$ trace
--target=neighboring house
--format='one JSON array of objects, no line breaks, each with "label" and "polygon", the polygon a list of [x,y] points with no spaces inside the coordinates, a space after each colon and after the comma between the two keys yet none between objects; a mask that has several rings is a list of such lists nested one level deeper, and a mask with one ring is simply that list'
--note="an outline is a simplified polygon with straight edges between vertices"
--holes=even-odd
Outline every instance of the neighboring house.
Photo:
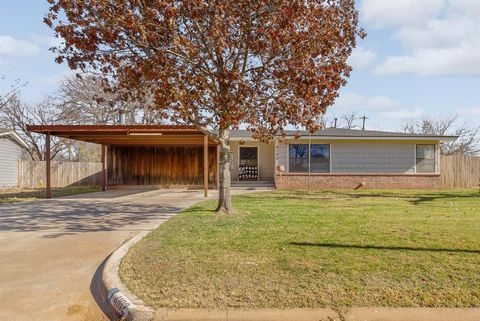
[{"label": "neighboring house", "polygon": [[28,148],[27,144],[12,130],[0,129],[0,188],[9,187],[14,187],[18,186],[18,172],[19,160],[21,159],[23,151]]},{"label": "neighboring house", "polygon": [[[341,188],[440,188],[440,144],[456,138],[452,136],[435,136],[376,131],[329,128],[311,135],[307,132],[288,131],[285,137],[277,137],[269,143],[262,143],[253,139],[248,131],[240,130],[232,131],[231,156],[232,161],[231,174],[233,185],[252,186],[260,184],[269,184],[280,189],[305,189],[309,186],[318,189]],[[214,141],[205,137],[203,133],[190,126],[98,125],[91,126],[73,125],[53,125],[49,126],[29,126],[30,131],[105,145],[106,160],[105,181],[107,186],[140,185],[153,185],[163,187],[188,186],[215,185],[218,180],[218,149]],[[208,158],[208,165],[204,166],[204,157]]]}]

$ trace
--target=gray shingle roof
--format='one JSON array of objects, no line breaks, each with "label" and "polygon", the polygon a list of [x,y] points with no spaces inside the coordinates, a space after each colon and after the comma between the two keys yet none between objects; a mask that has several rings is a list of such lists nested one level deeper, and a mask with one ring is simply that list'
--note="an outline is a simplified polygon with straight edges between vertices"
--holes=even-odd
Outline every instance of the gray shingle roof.
[{"label": "gray shingle roof", "polygon": [[[326,128],[318,131],[312,134],[312,137],[334,137],[357,138],[396,138],[394,137],[403,138],[416,138],[414,137],[423,138],[434,138],[438,139],[443,138],[456,138],[456,136],[438,136],[434,135],[414,134],[395,132],[382,131],[364,130],[353,129],[335,128]],[[231,137],[238,138],[251,138],[251,133],[246,130],[235,130],[231,132]],[[292,130],[285,131],[286,136],[295,136],[299,131]],[[300,131],[301,136],[309,136],[311,132],[305,131]]]}]

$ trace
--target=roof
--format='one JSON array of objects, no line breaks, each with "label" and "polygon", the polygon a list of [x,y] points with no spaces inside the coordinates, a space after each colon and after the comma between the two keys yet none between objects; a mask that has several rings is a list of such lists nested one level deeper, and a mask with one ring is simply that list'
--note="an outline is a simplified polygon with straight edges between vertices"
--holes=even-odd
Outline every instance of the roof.
[{"label": "roof", "polygon": [[[194,126],[178,125],[28,125],[27,128],[30,131],[44,134],[49,133],[54,136],[99,144],[128,146],[139,145],[199,145],[203,144],[205,134]],[[209,140],[209,144],[214,144],[213,140]]]},{"label": "roof", "polygon": [[[382,131],[364,130],[337,128],[326,128],[328,129],[323,129],[311,134],[309,131],[288,130],[284,132],[288,139],[294,137],[298,134],[302,137],[312,137],[316,138],[345,139],[404,139],[408,140],[417,139],[447,141],[456,139],[458,136],[442,136],[434,135],[416,134]],[[236,131],[232,131],[232,137],[237,138],[251,138],[252,136],[250,132],[246,130],[238,130]]]},{"label": "roof", "polygon": [[[27,125],[29,131],[40,133],[49,133],[55,136],[100,144],[113,145],[192,145],[203,144],[204,133],[193,126],[181,125]],[[327,128],[311,134],[311,137],[318,138],[357,140],[423,140],[446,141],[454,140],[458,136],[442,136],[381,131],[335,128]],[[232,140],[252,139],[252,135],[250,131],[244,130],[232,130],[231,134]],[[287,130],[285,133],[288,138],[296,137],[298,133],[303,137],[310,137],[310,132],[306,131]],[[210,138],[208,144],[215,144]]]},{"label": "roof", "polygon": [[0,138],[9,138],[10,140],[18,145],[23,148],[28,149],[28,145],[26,143],[14,130],[8,129],[4,129],[0,128]]}]

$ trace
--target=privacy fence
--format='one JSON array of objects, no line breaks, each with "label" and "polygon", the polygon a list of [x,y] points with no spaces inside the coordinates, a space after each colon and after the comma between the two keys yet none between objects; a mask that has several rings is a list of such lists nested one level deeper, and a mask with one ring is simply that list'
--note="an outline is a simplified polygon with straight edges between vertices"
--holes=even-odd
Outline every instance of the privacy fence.
[{"label": "privacy fence", "polygon": [[[101,186],[101,174],[102,164],[99,162],[67,162],[51,161],[51,181],[52,187],[81,186]],[[45,187],[46,169],[45,161],[19,161],[19,186],[24,187]]]},{"label": "privacy fence", "polygon": [[443,188],[465,188],[478,187],[480,183],[480,157],[458,156],[443,156],[441,163],[441,175]]},{"label": "privacy fence", "polygon": [[[52,187],[79,186],[101,186],[101,174],[102,164],[99,162],[65,162],[51,161]],[[443,188],[469,188],[478,187],[480,180],[480,157],[452,156],[443,156],[441,163],[441,176]],[[23,187],[41,187],[45,186],[45,162],[41,161],[20,161],[19,166],[19,185]]]}]

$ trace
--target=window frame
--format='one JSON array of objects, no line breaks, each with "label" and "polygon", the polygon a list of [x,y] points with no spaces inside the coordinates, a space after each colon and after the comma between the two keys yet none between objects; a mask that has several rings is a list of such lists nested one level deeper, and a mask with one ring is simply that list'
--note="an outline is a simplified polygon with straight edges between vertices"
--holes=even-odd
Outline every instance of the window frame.
[{"label": "window frame", "polygon": [[[331,144],[329,143],[307,143],[302,142],[300,143],[290,143],[287,145],[288,149],[288,157],[287,161],[288,167],[288,173],[299,174],[309,174],[307,173],[318,175],[326,174],[330,174],[332,171],[332,166],[331,155],[332,157],[331,148]],[[313,146],[314,145],[324,145],[328,146],[329,157],[328,158],[328,172],[312,172],[311,169],[311,160],[312,162],[311,153],[311,146]],[[290,166],[291,160],[291,153],[290,146],[292,145],[304,145],[309,146],[310,144],[310,148],[307,147],[308,152],[307,157],[307,162],[309,161],[310,165],[310,169],[309,167],[305,172],[301,171],[302,172],[296,171],[292,171]]]},{"label": "window frame", "polygon": [[[414,170],[415,168],[415,174],[427,174],[425,175],[432,174],[439,174],[439,160],[438,149],[437,144],[431,143],[425,143],[421,144],[416,144],[414,145],[415,151],[414,156],[415,154],[415,165]],[[417,171],[418,155],[418,146],[433,146],[434,150],[433,151],[434,159],[433,157],[434,165],[434,170],[433,172],[423,173]]]}]

